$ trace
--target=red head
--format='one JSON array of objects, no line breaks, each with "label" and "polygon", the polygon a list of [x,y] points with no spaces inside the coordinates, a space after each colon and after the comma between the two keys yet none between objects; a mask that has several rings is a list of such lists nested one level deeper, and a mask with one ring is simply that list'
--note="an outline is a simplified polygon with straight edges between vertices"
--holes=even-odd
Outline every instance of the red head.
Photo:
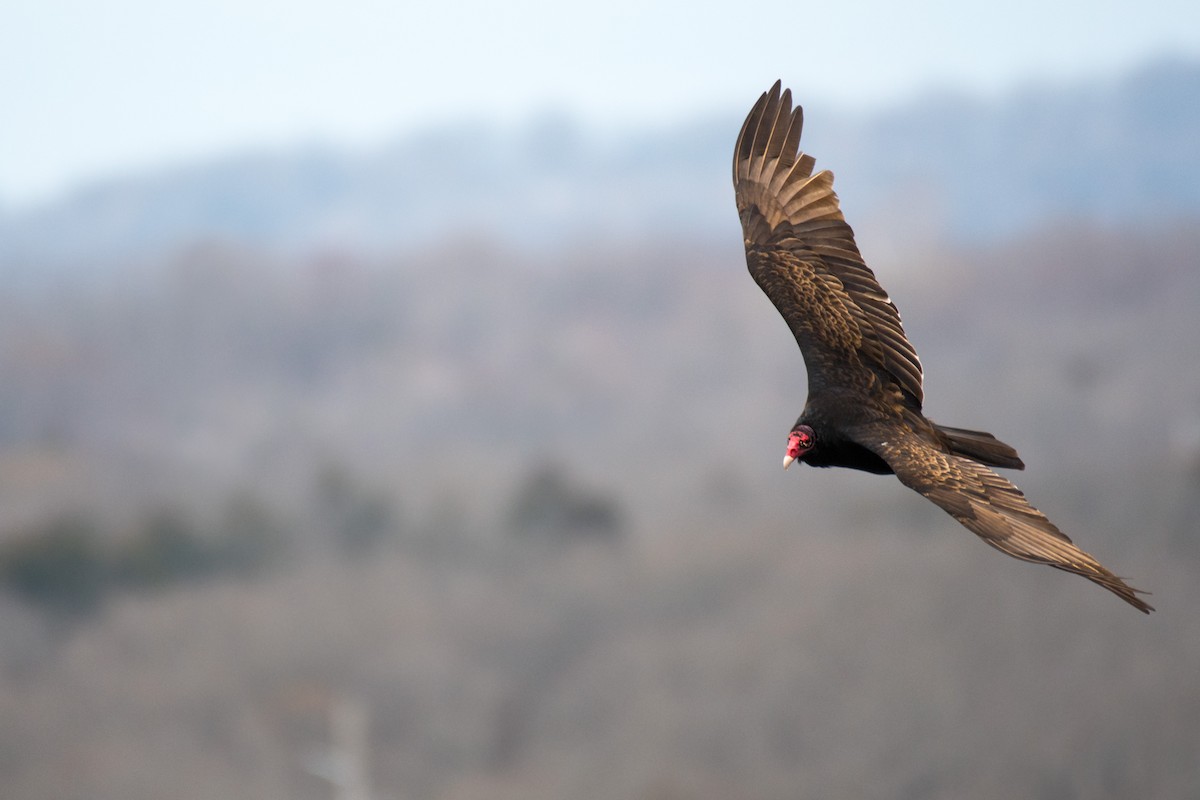
[{"label": "red head", "polygon": [[785,471],[794,460],[800,459],[815,445],[815,434],[811,427],[804,425],[799,425],[791,431],[788,442],[787,452],[783,461]]}]

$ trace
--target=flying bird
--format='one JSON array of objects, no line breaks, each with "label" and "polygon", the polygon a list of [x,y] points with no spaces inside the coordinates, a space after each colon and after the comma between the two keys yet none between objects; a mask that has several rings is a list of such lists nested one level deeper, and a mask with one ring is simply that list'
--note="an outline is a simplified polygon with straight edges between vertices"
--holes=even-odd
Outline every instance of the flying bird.
[{"label": "flying bird", "polygon": [[1104,587],[1144,613],[1154,610],[1134,589],[1077,546],[1026,499],[1019,488],[991,468],[1025,468],[1015,449],[986,432],[937,425],[923,415],[922,365],[904,332],[898,311],[859,252],[852,230],[842,215],[829,170],[814,173],[815,159],[799,150],[804,114],[778,82],[755,103],[739,134],[733,158],[733,178],[749,272],[786,321],[801,350],[807,368],[808,394],[804,409],[789,433],[784,468],[797,461],[818,467],[844,467],[880,474],[894,474],[903,484],[928,498],[991,546],[1015,558],[1078,574]]}]

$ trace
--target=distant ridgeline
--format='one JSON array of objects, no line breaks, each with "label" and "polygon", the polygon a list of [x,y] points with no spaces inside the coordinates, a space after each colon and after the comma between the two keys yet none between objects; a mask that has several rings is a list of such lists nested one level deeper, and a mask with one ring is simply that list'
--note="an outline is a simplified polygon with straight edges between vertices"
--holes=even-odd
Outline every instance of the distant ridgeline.
[{"label": "distant ridgeline", "polygon": [[[734,110],[670,127],[601,138],[563,118],[546,117],[516,131],[465,123],[428,131],[363,154],[319,148],[288,152],[246,153],[93,184],[42,207],[0,213],[0,273],[153,255],[203,240],[224,240],[288,252],[325,248],[388,250],[437,245],[454,236],[492,240],[519,248],[552,248],[583,241],[738,237],[727,166],[742,112]],[[939,93],[875,113],[850,113],[806,100],[805,149],[817,157],[818,167],[832,169],[849,219],[892,235],[911,235],[968,243],[996,239],[1064,219],[1134,224],[1200,215],[1200,63],[1164,60],[1110,81],[1051,87],[1028,86],[993,102]]]}]

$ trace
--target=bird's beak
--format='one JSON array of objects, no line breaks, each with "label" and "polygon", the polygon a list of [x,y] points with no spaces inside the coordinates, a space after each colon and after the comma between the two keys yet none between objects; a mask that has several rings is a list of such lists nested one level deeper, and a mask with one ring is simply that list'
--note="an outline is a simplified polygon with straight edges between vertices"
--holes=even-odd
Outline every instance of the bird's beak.
[{"label": "bird's beak", "polygon": [[801,451],[800,445],[801,441],[800,436],[793,432],[789,437],[788,445],[783,463],[783,467],[786,471],[791,464],[800,455]]}]

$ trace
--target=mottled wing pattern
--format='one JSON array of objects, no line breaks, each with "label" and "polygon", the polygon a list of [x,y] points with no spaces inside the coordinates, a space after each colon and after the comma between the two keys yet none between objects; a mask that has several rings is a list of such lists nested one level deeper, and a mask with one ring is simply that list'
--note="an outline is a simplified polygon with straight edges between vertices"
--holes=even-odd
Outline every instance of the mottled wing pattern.
[{"label": "mottled wing pattern", "polygon": [[1148,613],[1154,608],[1136,596],[1145,593],[1131,587],[1076,545],[1027,500],[1019,488],[987,467],[971,459],[947,453],[923,441],[918,435],[892,428],[877,433],[885,438],[872,447],[892,468],[902,483],[927,497],[994,548],[1021,560],[1044,564],[1083,576],[1109,590],[1143,612]]},{"label": "mottled wing pattern", "polygon": [[895,395],[912,410],[919,410],[923,400],[921,364],[904,333],[899,314],[860,255],[851,229],[842,216],[830,171],[813,174],[815,160],[798,149],[804,119],[801,107],[792,109],[790,90],[781,92],[779,82],[762,96],[748,116],[739,135],[733,160],[733,178],[750,273],[785,319],[802,350],[808,371],[810,393],[831,386],[861,387],[870,393]]}]

